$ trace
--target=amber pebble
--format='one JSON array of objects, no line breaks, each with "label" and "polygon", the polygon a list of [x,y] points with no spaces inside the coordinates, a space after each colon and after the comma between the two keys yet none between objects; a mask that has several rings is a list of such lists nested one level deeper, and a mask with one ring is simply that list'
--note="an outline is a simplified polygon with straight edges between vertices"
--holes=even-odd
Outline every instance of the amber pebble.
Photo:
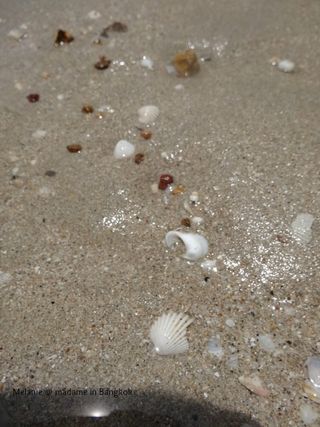
[{"label": "amber pebble", "polygon": [[172,175],[168,174],[164,174],[160,176],[158,187],[161,190],[165,190],[169,185],[173,183],[173,179]]},{"label": "amber pebble", "polygon": [[152,135],[152,132],[151,131],[143,130],[140,132],[140,136],[144,139],[147,140],[151,139]]},{"label": "amber pebble", "polygon": [[173,195],[177,195],[181,194],[185,192],[185,188],[181,185],[177,185],[173,190],[172,193]]},{"label": "amber pebble", "polygon": [[144,157],[145,157],[143,153],[137,153],[134,158],[134,160],[136,164],[140,164],[144,159]]},{"label": "amber pebble", "polygon": [[27,97],[27,98],[30,103],[34,103],[39,101],[40,97],[39,94],[29,94]]},{"label": "amber pebble", "polygon": [[65,44],[66,43],[71,43],[74,39],[74,38],[69,32],[59,29],[56,37],[55,44],[57,46],[61,46]]},{"label": "amber pebble", "polygon": [[79,144],[71,144],[67,146],[67,150],[72,153],[76,153],[81,151],[82,150],[82,146]]},{"label": "amber pebble", "polygon": [[196,73],[200,70],[200,68],[197,56],[194,50],[189,49],[184,52],[180,52],[176,54],[172,62],[173,67],[174,66],[178,76],[184,77],[188,77]]},{"label": "amber pebble", "polygon": [[112,61],[108,59],[104,56],[101,56],[98,62],[94,64],[94,67],[99,70],[103,70],[108,69]]},{"label": "amber pebble", "polygon": [[94,109],[91,105],[84,105],[82,108],[82,112],[87,114],[92,113],[93,113]]},{"label": "amber pebble", "polygon": [[191,227],[191,222],[189,218],[183,218],[181,221],[181,225],[185,226],[186,227]]},{"label": "amber pebble", "polygon": [[127,25],[120,22],[115,22],[110,25],[102,30],[101,35],[101,36],[106,37],[110,36],[107,34],[111,31],[118,32],[127,32],[128,28]]}]

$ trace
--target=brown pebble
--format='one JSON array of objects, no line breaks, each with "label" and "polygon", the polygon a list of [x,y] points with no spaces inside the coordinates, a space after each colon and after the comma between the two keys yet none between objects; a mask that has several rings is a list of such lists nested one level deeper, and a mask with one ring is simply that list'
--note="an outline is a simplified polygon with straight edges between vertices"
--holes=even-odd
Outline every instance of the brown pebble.
[{"label": "brown pebble", "polygon": [[160,177],[158,187],[161,190],[166,190],[166,189],[169,185],[173,183],[174,180],[172,175],[168,174],[162,174]]},{"label": "brown pebble", "polygon": [[104,56],[101,56],[98,62],[94,64],[94,67],[98,70],[103,70],[108,69],[112,61],[108,59]]},{"label": "brown pebble", "polygon": [[177,195],[181,194],[185,192],[185,188],[181,185],[177,185],[173,190],[172,193],[173,195]]},{"label": "brown pebble", "polygon": [[191,222],[189,218],[185,218],[181,219],[181,225],[182,225],[186,227],[191,227]]},{"label": "brown pebble", "polygon": [[66,43],[70,43],[75,40],[74,39],[74,38],[69,32],[59,29],[56,37],[55,44],[57,46],[61,46],[65,44]]},{"label": "brown pebble", "polygon": [[147,140],[151,139],[152,135],[152,132],[151,131],[143,130],[140,132],[140,136],[144,139]]},{"label": "brown pebble", "polygon": [[276,238],[279,242],[284,243],[282,244],[288,243],[288,240],[284,235],[278,234],[277,233]]},{"label": "brown pebble", "polygon": [[71,144],[67,146],[67,150],[72,153],[77,153],[81,151],[82,150],[82,146],[79,144]]},{"label": "brown pebble", "polygon": [[136,164],[141,164],[139,163],[143,162],[144,158],[145,157],[143,153],[137,153],[134,158],[134,160]]},{"label": "brown pebble", "polygon": [[174,66],[178,76],[183,77],[188,77],[196,73],[200,70],[200,68],[197,56],[193,49],[189,49],[184,52],[180,52],[176,54],[172,62],[173,67]]},{"label": "brown pebble", "polygon": [[92,113],[94,112],[94,108],[90,105],[84,105],[82,108],[82,112],[87,114]]},{"label": "brown pebble", "polygon": [[27,97],[27,98],[30,103],[34,103],[39,101],[40,97],[40,95],[36,93],[31,93],[33,94],[29,94]]},{"label": "brown pebble", "polygon": [[56,174],[57,173],[53,170],[47,170],[45,173],[46,176],[51,177],[55,176]]},{"label": "brown pebble", "polygon": [[106,37],[110,36],[109,35],[108,33],[111,31],[116,32],[127,32],[128,28],[127,25],[120,22],[115,22],[110,25],[102,30],[101,35],[101,36]]}]

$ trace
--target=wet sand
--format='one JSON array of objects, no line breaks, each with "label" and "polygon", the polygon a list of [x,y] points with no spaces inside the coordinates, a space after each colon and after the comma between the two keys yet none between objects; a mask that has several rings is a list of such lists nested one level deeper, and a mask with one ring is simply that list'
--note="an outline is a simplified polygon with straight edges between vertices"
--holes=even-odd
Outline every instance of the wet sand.
[{"label": "wet sand", "polygon": [[[303,426],[299,411],[305,402],[320,413],[319,406],[303,396],[304,364],[308,356],[320,354],[319,327],[319,74],[320,67],[319,2],[291,0],[273,1],[138,1],[72,1],[66,7],[63,1],[1,2],[1,88],[1,273],[1,392],[12,393],[12,388],[121,388],[177,396],[227,411],[246,414],[262,426]],[[206,273],[199,262],[189,262],[181,258],[182,247],[170,250],[162,243],[167,232],[179,228],[181,219],[192,216],[183,208],[192,191],[199,192],[199,203],[191,208],[193,215],[203,217],[203,225],[190,227],[206,237],[210,246],[206,259],[217,260],[217,272]],[[188,329],[189,352],[172,357],[162,357],[154,354],[148,332],[154,320],[168,310],[187,313],[195,319]],[[193,47],[201,60],[199,73],[187,79],[168,74],[166,67],[176,52]],[[304,246],[292,237],[290,225],[298,213],[313,214],[312,241]],[[140,137],[137,109],[150,103],[159,107],[161,113],[150,129],[153,136],[149,141]],[[128,139],[145,158],[139,165],[132,160],[114,160],[113,149],[119,139]],[[163,191],[151,192],[161,173],[169,173],[185,190],[184,194],[166,196]],[[251,393],[237,380],[241,375],[258,374],[271,394],[266,398]],[[116,21],[126,23],[129,31],[122,33],[111,32],[100,44],[94,44],[102,29]],[[282,73],[269,62],[274,57],[291,59],[296,65],[294,73]],[[208,338],[219,335],[224,352],[221,360],[207,352]],[[59,27],[73,34],[74,42],[57,47],[53,46]],[[277,348],[270,353],[259,345],[258,335],[270,335]],[[113,62],[107,70],[97,70],[93,66],[103,54]],[[144,55],[154,60],[154,70],[143,68],[139,62]],[[186,409],[185,425],[208,425],[192,417]],[[7,34],[15,28],[26,35],[19,42]],[[66,145],[81,144],[81,153],[68,153]],[[81,110],[85,103],[94,106],[94,114],[84,114]],[[38,92],[40,101],[31,104],[25,96]],[[93,10],[102,14],[95,20],[87,15]],[[232,319],[235,326],[227,327],[226,320]]]}]

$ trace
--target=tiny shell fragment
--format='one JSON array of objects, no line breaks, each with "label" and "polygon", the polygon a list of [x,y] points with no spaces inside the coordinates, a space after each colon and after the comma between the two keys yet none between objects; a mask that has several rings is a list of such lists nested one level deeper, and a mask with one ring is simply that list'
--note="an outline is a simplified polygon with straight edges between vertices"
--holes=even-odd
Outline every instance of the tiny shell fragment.
[{"label": "tiny shell fragment", "polygon": [[59,29],[57,34],[55,42],[55,46],[61,46],[65,44],[66,43],[71,43],[74,39],[74,38],[69,32]]},{"label": "tiny shell fragment", "polygon": [[108,69],[112,61],[108,59],[104,56],[101,56],[98,62],[95,63],[94,66],[97,70],[103,70]]},{"label": "tiny shell fragment", "polygon": [[184,52],[180,52],[176,54],[172,62],[172,64],[174,67],[178,76],[183,77],[187,77],[192,76],[192,75],[197,73],[200,69],[197,56],[193,49],[189,49]]},{"label": "tiny shell fragment", "polygon": [[264,397],[268,397],[270,393],[265,387],[261,379],[255,374],[248,376],[240,376],[238,379],[240,383],[253,393],[259,396]]},{"label": "tiny shell fragment", "polygon": [[71,144],[67,146],[67,150],[71,153],[77,153],[81,151],[82,150],[82,146],[79,144]]}]

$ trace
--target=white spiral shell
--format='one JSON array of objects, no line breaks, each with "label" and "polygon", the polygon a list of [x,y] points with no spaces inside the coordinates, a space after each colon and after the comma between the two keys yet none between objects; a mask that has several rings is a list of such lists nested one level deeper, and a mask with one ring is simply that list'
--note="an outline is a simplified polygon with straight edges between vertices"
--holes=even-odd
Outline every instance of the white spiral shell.
[{"label": "white spiral shell", "polygon": [[185,254],[181,256],[186,259],[191,261],[195,261],[205,256],[208,252],[208,243],[206,239],[202,235],[194,233],[188,233],[176,231],[171,231],[166,234],[165,241],[168,247],[172,247],[176,242],[180,240],[184,243],[186,250]]},{"label": "white spiral shell", "polygon": [[154,122],[158,116],[160,112],[159,108],[157,106],[151,105],[141,107],[138,111],[139,121],[144,124],[148,124]]},{"label": "white spiral shell", "polygon": [[310,242],[312,238],[312,232],[311,228],[314,220],[314,216],[310,214],[306,213],[300,213],[302,214],[298,214],[294,221],[292,222],[291,226],[294,238],[301,243],[306,244]]},{"label": "white spiral shell", "polygon": [[187,314],[170,312],[159,317],[153,324],[150,330],[150,337],[154,345],[156,352],[160,355],[172,355],[182,353],[188,351],[189,345],[186,336],[186,328],[194,321]]}]

